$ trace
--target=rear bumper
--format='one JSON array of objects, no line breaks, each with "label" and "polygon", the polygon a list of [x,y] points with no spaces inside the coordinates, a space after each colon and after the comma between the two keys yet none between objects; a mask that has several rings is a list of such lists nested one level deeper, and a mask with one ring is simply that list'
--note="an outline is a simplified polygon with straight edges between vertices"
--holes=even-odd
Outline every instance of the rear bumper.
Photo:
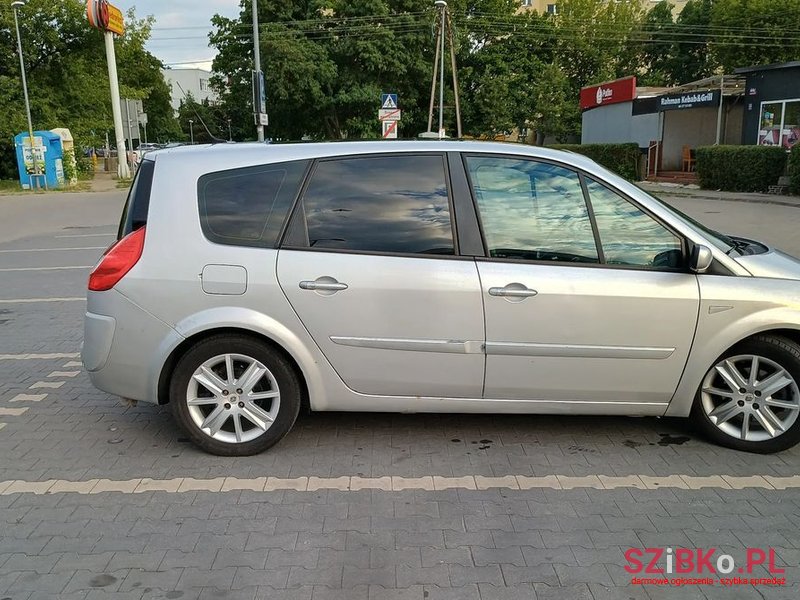
[{"label": "rear bumper", "polygon": [[83,363],[94,386],[108,393],[148,403],[158,403],[158,380],[164,363],[169,353],[183,338],[171,327],[144,310],[114,289],[104,292],[89,292],[85,320],[82,354]]}]

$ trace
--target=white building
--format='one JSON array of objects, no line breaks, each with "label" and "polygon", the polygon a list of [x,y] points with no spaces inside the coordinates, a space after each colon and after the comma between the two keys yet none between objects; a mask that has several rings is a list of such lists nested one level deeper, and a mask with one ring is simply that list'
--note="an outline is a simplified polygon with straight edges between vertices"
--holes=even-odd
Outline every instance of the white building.
[{"label": "white building", "polygon": [[174,110],[178,110],[181,102],[190,94],[195,101],[201,103],[206,100],[213,104],[218,100],[217,96],[210,86],[210,80],[212,72],[196,68],[180,68],[178,69],[163,69],[162,74],[171,91],[171,103]]}]

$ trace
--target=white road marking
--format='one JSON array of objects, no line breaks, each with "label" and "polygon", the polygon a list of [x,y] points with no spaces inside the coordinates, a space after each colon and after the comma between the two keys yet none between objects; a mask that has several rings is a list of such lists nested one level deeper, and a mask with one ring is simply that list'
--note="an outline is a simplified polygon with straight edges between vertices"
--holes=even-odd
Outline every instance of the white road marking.
[{"label": "white road marking", "polygon": [[68,378],[76,377],[81,371],[53,371],[46,377],[70,377]]},{"label": "white road marking", "polygon": [[50,382],[40,381],[31,385],[29,389],[57,389],[63,386],[65,382]]},{"label": "white road marking", "polygon": [[72,302],[81,302],[86,301],[86,297],[66,297],[64,298],[38,298],[16,299],[0,299],[0,304],[17,304],[40,303]]},{"label": "white road marking", "polygon": [[[508,475],[500,477],[467,476],[459,477],[424,476],[420,477],[311,477],[279,478],[273,477],[241,478],[232,477],[208,479],[176,478],[162,480],[145,478],[123,480],[93,479],[82,481],[63,480],[31,481],[13,480],[0,482],[0,495],[23,493],[45,494],[50,493],[62,493],[95,494],[111,492],[128,493],[142,493],[156,491],[175,493],[202,491],[217,493],[239,490],[247,490],[267,492],[288,490],[310,492],[326,489],[345,491],[372,489],[389,491],[410,490],[462,489],[466,490],[487,489],[525,490],[537,488],[560,489],[594,488],[599,489],[633,488],[645,490],[645,485],[640,475],[612,476],[572,476],[550,475],[537,477]],[[714,489],[728,489],[760,488],[770,490],[800,488],[800,476],[779,477],[767,476],[736,477],[727,475],[707,477],[675,475],[662,477],[646,477],[650,483],[664,483],[658,488],[691,488],[710,487]]]},{"label": "white road marking", "polygon": [[0,360],[48,360],[53,359],[76,358],[80,357],[80,353],[57,353],[43,354],[26,353],[22,354],[0,354]]},{"label": "white road marking", "polygon": [[7,424],[2,422],[0,422],[0,430],[2,430]]},{"label": "white road marking", "polygon": [[9,401],[11,402],[39,402],[47,397],[48,394],[19,394]]},{"label": "white road marking", "polygon": [[0,407],[0,416],[20,416],[30,409],[28,407],[18,408],[4,408]]},{"label": "white road marking", "polygon": [[74,247],[52,248],[23,249],[0,250],[0,253],[14,253],[37,252],[43,252],[56,251],[60,252],[67,251],[77,251],[100,250],[104,250],[107,248],[105,247]]},{"label": "white road marking", "polygon": [[96,234],[84,234],[64,235],[54,236],[58,239],[71,238],[79,238],[102,237],[116,237],[117,233],[98,233]]},{"label": "white road marking", "polygon": [[63,365],[62,368],[78,367],[82,368],[83,366],[82,362],[76,361],[70,361]]},{"label": "white road marking", "polygon": [[17,272],[40,271],[65,270],[90,269],[94,268],[94,265],[87,266],[73,266],[51,267],[42,267],[20,268],[4,268],[0,269],[0,272]]}]

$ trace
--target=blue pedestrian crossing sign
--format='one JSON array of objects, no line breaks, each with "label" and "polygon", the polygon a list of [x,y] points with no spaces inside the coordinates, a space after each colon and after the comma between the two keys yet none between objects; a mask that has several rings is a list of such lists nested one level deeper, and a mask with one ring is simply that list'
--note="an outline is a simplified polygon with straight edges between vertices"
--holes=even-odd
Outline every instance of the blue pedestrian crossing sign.
[{"label": "blue pedestrian crossing sign", "polygon": [[398,108],[398,101],[397,94],[381,94],[381,109],[394,109]]}]

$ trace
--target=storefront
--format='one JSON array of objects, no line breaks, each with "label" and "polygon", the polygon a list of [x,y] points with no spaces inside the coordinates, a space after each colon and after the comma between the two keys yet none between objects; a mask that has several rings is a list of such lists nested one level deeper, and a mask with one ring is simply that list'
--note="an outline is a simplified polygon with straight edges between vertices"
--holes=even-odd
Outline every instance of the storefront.
[{"label": "storefront", "polygon": [[636,77],[627,77],[583,88],[580,97],[580,105],[582,112],[582,122],[581,143],[636,143],[643,149],[647,148],[651,140],[656,138],[659,124],[656,101],[656,96],[665,88],[636,88]]},{"label": "storefront", "polygon": [[742,125],[742,94],[744,82],[740,76],[723,75],[713,77],[676,87],[658,98],[658,109],[661,121],[661,128],[658,136],[657,169],[651,156],[651,173],[667,171],[693,171],[695,151],[697,147],[718,144],[740,144]]},{"label": "storefront", "polygon": [[786,63],[747,67],[736,69],[736,73],[746,76],[745,93],[745,106],[742,139],[743,144],[778,145],[790,149],[800,141],[800,60]]}]

